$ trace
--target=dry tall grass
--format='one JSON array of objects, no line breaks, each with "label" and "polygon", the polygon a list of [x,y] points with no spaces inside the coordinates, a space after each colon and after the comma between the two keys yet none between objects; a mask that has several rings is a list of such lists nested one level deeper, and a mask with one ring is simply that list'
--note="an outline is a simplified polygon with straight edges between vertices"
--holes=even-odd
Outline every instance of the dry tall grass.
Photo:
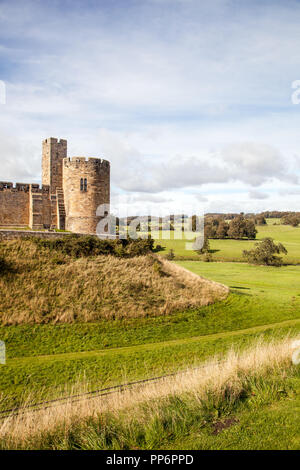
[{"label": "dry tall grass", "polygon": [[51,252],[45,248],[38,247],[31,241],[18,240],[2,243],[0,249],[0,255],[3,255],[9,267],[0,277],[0,321],[5,325],[25,323],[70,322],[78,321],[83,322],[97,321],[99,319],[124,318],[166,314],[179,310],[206,305],[225,298],[229,289],[222,285],[208,281],[153,255],[141,256],[130,258],[119,258],[109,255],[74,259],[68,256]]},{"label": "dry tall grass", "polygon": [[287,337],[285,340],[264,344],[260,341],[241,353],[231,350],[221,363],[217,362],[218,358],[214,358],[204,364],[202,368],[190,370],[155,382],[137,386],[131,389],[103,398],[98,397],[90,399],[86,399],[76,403],[69,402],[36,412],[27,412],[18,416],[12,416],[0,421],[0,442],[6,442],[5,447],[16,448],[26,448],[41,443],[46,433],[54,433],[57,428],[67,435],[74,427],[86,422],[87,418],[99,416],[109,412],[110,417],[122,415],[127,420],[137,420],[142,424],[155,414],[159,419],[161,407],[161,400],[170,397],[186,396],[195,401],[199,407],[203,407],[207,401],[209,397],[213,396],[215,400],[225,400],[233,401],[242,394],[252,377],[265,378],[274,373],[284,375],[291,366],[291,348],[292,338]]}]

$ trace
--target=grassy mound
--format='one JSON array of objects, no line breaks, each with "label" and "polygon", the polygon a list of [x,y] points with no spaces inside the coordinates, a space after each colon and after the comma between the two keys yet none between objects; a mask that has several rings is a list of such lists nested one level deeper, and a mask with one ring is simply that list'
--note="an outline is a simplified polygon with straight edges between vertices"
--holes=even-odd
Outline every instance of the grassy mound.
[{"label": "grassy mound", "polygon": [[105,319],[114,319],[163,315],[176,311],[210,304],[216,300],[225,298],[228,292],[224,286],[200,278],[164,260],[160,260],[152,254],[142,254],[151,250],[146,239],[124,246],[114,242],[99,243],[88,240],[70,239],[66,242],[43,240],[27,239],[2,243],[0,247],[0,256],[10,268],[0,271],[0,321],[5,325],[28,323],[53,323],[89,322]]}]

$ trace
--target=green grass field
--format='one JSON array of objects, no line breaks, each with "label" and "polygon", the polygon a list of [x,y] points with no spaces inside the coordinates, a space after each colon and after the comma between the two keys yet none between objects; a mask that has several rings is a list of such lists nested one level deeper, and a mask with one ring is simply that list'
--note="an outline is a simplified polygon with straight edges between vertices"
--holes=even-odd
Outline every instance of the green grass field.
[{"label": "green grass field", "polygon": [[25,325],[1,327],[0,336],[6,341],[8,360],[6,366],[2,366],[0,382],[1,390],[8,396],[2,406],[19,403],[24,392],[33,391],[41,397],[58,394],[65,383],[74,383],[85,378],[92,388],[165,373],[199,363],[211,355],[224,352],[233,345],[246,346],[259,335],[263,335],[267,338],[275,335],[282,336],[291,330],[295,335],[300,329],[299,313],[300,309],[300,266],[287,266],[282,268],[249,266],[238,263],[209,263],[190,261],[178,262],[194,272],[208,278],[225,283],[231,287],[232,293],[225,301],[195,310],[155,318],[133,319],[92,324],[40,325]]},{"label": "green grass field", "polygon": [[[300,227],[293,227],[286,225],[274,225],[274,223],[279,223],[277,219],[268,219],[268,224],[264,226],[257,226],[257,236],[256,240],[260,240],[266,237],[271,237],[277,242],[282,242],[288,251],[288,254],[283,256],[284,262],[290,264],[300,264]],[[241,240],[232,240],[228,239],[220,240],[211,239],[210,242],[210,248],[214,260],[219,261],[244,261],[242,254],[243,250],[250,250],[256,241]],[[161,245],[163,249],[158,252],[162,255],[167,254],[170,249],[173,249],[177,259],[198,260],[199,256],[195,251],[186,249],[186,241],[174,239],[169,240],[157,239],[155,243]],[[155,238],[159,237],[158,231],[154,233]],[[175,236],[171,231],[171,237]]]},{"label": "green grass field", "polygon": [[[290,332],[294,335],[300,333],[300,229],[287,226],[272,225],[273,219],[267,226],[259,227],[258,239],[269,236],[282,243],[289,249],[285,261],[293,264],[279,268],[249,265],[239,262],[242,250],[250,247],[254,242],[229,240],[211,240],[214,261],[228,261],[207,263],[200,261],[197,253],[185,250],[185,240],[162,240],[158,242],[167,248],[159,254],[164,254],[171,248],[175,250],[176,263],[201,276],[229,285],[231,292],[227,300],[193,310],[158,316],[147,316],[143,318],[100,320],[96,323],[48,324],[34,324],[7,326],[0,326],[0,339],[5,341],[7,350],[7,365],[0,365],[0,405],[1,409],[20,404],[27,394],[33,395],[37,401],[46,397],[60,396],[65,389],[81,381],[87,382],[89,390],[137,379],[144,378],[184,369],[189,366],[198,364],[215,354],[222,355],[233,346],[244,348],[260,336],[267,340],[276,337],[282,337]],[[264,447],[271,449],[279,435],[273,424],[289,426],[291,431],[284,434],[284,443],[281,448],[295,448],[299,443],[295,437],[295,421],[292,409],[299,405],[298,401],[276,401],[272,405],[275,413],[271,416],[268,408],[263,405],[256,411],[244,409],[239,410],[239,423],[217,436],[211,436],[209,430],[199,438],[196,427],[189,434],[161,445],[162,448],[259,448],[261,425],[270,436]]]}]

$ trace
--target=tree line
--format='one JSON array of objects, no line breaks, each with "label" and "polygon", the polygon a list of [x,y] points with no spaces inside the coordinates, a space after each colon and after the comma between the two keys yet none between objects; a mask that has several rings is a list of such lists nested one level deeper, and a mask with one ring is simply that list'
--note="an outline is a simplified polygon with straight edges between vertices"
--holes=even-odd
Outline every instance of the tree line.
[{"label": "tree line", "polygon": [[207,238],[220,239],[230,238],[231,239],[241,239],[245,238],[250,239],[255,239],[257,232],[255,225],[255,220],[252,218],[247,218],[241,214],[228,221],[221,217],[205,217],[204,228],[205,234]]}]

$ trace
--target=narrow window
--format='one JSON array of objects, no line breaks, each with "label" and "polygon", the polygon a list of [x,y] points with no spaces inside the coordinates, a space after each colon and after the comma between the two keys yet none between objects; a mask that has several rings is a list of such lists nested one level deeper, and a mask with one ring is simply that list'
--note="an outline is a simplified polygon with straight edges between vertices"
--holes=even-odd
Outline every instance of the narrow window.
[{"label": "narrow window", "polygon": [[87,180],[85,177],[84,182],[84,191],[87,191]]},{"label": "narrow window", "polygon": [[80,190],[83,191],[84,191],[84,182],[83,178],[81,178],[80,183]]}]

